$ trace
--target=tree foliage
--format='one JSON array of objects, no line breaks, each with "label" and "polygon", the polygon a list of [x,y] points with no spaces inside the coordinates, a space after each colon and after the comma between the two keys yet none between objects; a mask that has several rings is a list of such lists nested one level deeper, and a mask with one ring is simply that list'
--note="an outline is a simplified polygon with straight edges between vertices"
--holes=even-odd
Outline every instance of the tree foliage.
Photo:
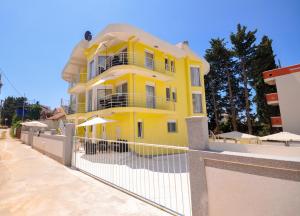
[{"label": "tree foliage", "polygon": [[[274,108],[267,105],[265,97],[265,93],[275,92],[274,87],[265,84],[262,76],[262,72],[268,70],[276,68],[275,57],[272,47],[272,40],[265,36],[263,36],[260,43],[256,45],[256,34],[257,30],[248,30],[246,26],[238,24],[236,32],[229,34],[230,44],[226,43],[225,39],[216,38],[210,40],[210,46],[206,51],[205,58],[210,64],[210,71],[205,77],[205,82],[207,105],[207,109],[209,121],[209,128],[217,133],[233,130],[263,135],[271,132],[270,115],[279,112],[278,108]],[[223,112],[229,115],[229,120],[225,125],[222,119]]]}]

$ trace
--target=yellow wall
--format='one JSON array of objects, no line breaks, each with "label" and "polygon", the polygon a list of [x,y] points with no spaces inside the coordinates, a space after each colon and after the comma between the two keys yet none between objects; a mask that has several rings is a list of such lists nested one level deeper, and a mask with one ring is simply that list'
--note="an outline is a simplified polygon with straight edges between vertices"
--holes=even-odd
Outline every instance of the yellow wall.
[{"label": "yellow wall", "polygon": [[[135,103],[138,107],[142,107],[146,102],[146,84],[153,84],[155,87],[155,94],[157,98],[156,104],[159,111],[156,113],[145,111],[141,112],[134,109],[116,113],[112,112],[108,115],[103,115],[103,110],[94,112],[93,115],[97,115],[109,119],[115,120],[115,122],[106,124],[106,139],[117,139],[117,130],[120,130],[120,138],[125,140],[138,142],[175,145],[180,146],[187,146],[187,132],[185,118],[196,115],[206,115],[206,111],[204,85],[203,63],[199,60],[191,59],[188,57],[177,59],[169,53],[164,53],[159,50],[138,42],[127,41],[119,44],[102,51],[101,54],[112,54],[127,46],[130,57],[128,62],[134,61],[136,65],[144,66],[145,60],[145,49],[154,53],[155,68],[159,72],[169,74],[172,78],[168,82],[161,81],[156,78],[148,77],[136,74],[130,72],[113,80],[108,80],[100,85],[111,85],[113,88],[113,93],[115,93],[115,89],[118,84],[124,81],[128,82],[128,93],[135,93]],[[196,65],[200,66],[201,78],[201,87],[192,87],[190,79],[190,65]],[[194,114],[192,104],[192,91],[200,91],[202,94],[202,101],[203,113],[199,114]],[[175,61],[175,72],[165,71],[164,66],[165,57]],[[177,123],[177,131],[174,133],[168,133],[167,128],[167,124],[168,120],[175,120]],[[97,44],[88,49],[85,53],[88,62],[93,58],[97,49]],[[137,138],[137,123],[139,120],[143,122],[144,130],[144,134],[143,138]],[[102,138],[102,126],[96,126],[96,138]],[[166,89],[168,86],[171,90],[171,101],[166,102]],[[177,102],[172,102],[172,89],[176,89],[177,98]],[[94,86],[88,82],[86,87],[86,91]],[[80,97],[80,101],[85,100],[85,92]],[[86,119],[92,116],[90,112],[85,114]],[[92,137],[91,130],[88,129],[88,136]],[[78,134],[83,135],[82,129],[78,130]],[[105,72],[100,75],[104,76]],[[125,65],[120,67],[127,67]]]}]

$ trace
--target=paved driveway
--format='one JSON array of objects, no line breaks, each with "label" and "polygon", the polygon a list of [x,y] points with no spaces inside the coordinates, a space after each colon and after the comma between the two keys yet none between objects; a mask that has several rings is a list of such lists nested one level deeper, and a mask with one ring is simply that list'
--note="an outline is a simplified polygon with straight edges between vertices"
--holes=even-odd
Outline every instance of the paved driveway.
[{"label": "paved driveway", "polygon": [[41,215],[45,216],[50,215],[85,215],[122,216],[142,216],[146,215],[161,216],[168,214],[152,206],[102,183],[79,172],[70,169],[43,155],[18,141],[9,138],[5,140],[0,140],[0,216],[13,215]]}]

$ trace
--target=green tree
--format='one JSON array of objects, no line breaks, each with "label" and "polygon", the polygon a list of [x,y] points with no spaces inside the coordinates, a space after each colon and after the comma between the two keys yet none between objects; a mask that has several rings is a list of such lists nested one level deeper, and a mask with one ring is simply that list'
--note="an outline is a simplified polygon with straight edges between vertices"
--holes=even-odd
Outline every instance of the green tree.
[{"label": "green tree", "polygon": [[218,41],[222,41],[219,39],[212,39],[210,42],[211,48],[206,50],[205,58],[209,62],[210,66],[210,71],[205,77],[206,100],[207,110],[209,122],[209,129],[216,133],[220,133],[220,124],[222,109],[222,101],[221,96],[223,80],[220,74],[222,70],[220,64],[221,64],[220,57],[218,51]]},{"label": "green tree", "polygon": [[42,110],[42,108],[39,103],[38,101],[36,104],[32,104],[29,108],[28,118],[32,120],[36,120],[40,119],[40,115]]},{"label": "green tree", "polygon": [[248,133],[253,134],[252,127],[251,104],[251,97],[249,85],[250,73],[252,72],[251,68],[253,59],[255,54],[255,44],[256,38],[255,33],[256,35],[257,30],[252,31],[248,31],[246,26],[241,26],[241,24],[237,24],[237,33],[231,33],[230,38],[233,47],[232,47],[234,54],[236,58],[237,68],[240,74],[243,86],[243,94],[245,105],[245,111]]},{"label": "green tree", "polygon": [[255,56],[252,62],[252,71],[251,75],[252,85],[254,87],[256,94],[254,97],[254,101],[256,104],[257,109],[258,125],[261,129],[262,126],[264,132],[262,135],[270,133],[272,128],[271,123],[270,116],[271,118],[272,113],[276,112],[276,108],[272,107],[267,104],[265,94],[270,93],[276,92],[276,87],[265,84],[262,74],[262,72],[276,68],[275,57],[272,46],[272,40],[266,36],[263,36],[260,42],[255,51]]},{"label": "green tree", "polygon": [[220,130],[220,124],[219,124],[222,112],[228,113],[230,118],[230,126],[234,129],[232,130],[237,130],[238,125],[237,120],[239,100],[239,89],[238,80],[234,70],[233,69],[234,63],[232,59],[232,53],[227,47],[224,39],[217,38],[210,41],[210,48],[206,50],[206,54],[205,57],[210,64],[210,72],[206,77],[206,91],[209,117],[213,117],[214,119],[215,131],[217,134]]},{"label": "green tree", "polygon": [[18,108],[22,108],[24,103],[26,107],[26,103],[27,99],[24,97],[12,97],[10,96],[5,99],[1,108],[1,124],[4,125],[5,123],[5,119],[7,119],[6,124],[9,126],[11,126],[13,117],[15,115],[16,111]]}]

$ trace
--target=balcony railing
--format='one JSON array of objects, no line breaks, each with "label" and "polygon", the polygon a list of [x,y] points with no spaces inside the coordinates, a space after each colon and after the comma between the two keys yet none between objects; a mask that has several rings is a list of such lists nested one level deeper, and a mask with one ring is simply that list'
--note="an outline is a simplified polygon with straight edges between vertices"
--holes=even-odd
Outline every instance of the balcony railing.
[{"label": "balcony railing", "polygon": [[175,109],[175,103],[172,101],[167,101],[166,98],[161,97],[149,96],[144,95],[136,93],[118,93],[116,94],[112,94],[101,98],[97,98],[94,102],[94,104],[93,111],[119,107],[136,107],[153,109],[157,109],[174,111]]},{"label": "balcony railing", "polygon": [[155,60],[155,56],[154,58],[145,57],[143,54],[139,55],[133,53],[127,52],[122,52],[115,55],[106,57],[104,61],[102,63],[98,64],[96,70],[95,74],[91,74],[89,78],[90,79],[92,79],[97,76],[101,74],[111,68],[115,66],[124,65],[133,65],[141,67],[158,72],[166,74],[173,74],[175,71],[175,62],[173,61],[168,61],[168,64],[163,61]]},{"label": "balcony railing", "polygon": [[71,115],[69,114],[80,113],[85,113],[86,108],[85,107],[85,103],[81,103],[71,102],[67,100],[62,100],[61,105],[61,106],[64,110],[66,114]]},{"label": "balcony railing", "polygon": [[271,117],[272,128],[273,127],[282,127],[282,120],[280,116],[275,116],[277,117]]},{"label": "balcony railing", "polygon": [[276,93],[269,93],[271,94],[266,94],[266,99],[268,104],[271,105],[277,105],[278,103],[278,94]]},{"label": "balcony railing", "polygon": [[81,73],[77,75],[72,82],[69,82],[69,88],[71,88],[80,83],[86,83],[87,81],[87,73]]}]

